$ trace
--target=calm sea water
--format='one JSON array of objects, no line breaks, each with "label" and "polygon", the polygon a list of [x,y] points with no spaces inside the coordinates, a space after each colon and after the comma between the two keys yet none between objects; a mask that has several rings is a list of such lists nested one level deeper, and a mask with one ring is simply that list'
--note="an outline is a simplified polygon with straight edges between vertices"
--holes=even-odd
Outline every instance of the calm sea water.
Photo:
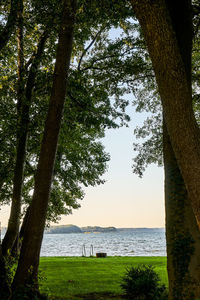
[{"label": "calm sea water", "polygon": [[108,256],[166,256],[166,252],[165,233],[164,229],[134,229],[130,231],[106,233],[92,233],[86,234],[82,233],[70,234],[44,234],[43,242],[41,252],[41,256],[82,256],[84,247],[85,248],[86,256],[89,256],[98,252],[106,252]]}]

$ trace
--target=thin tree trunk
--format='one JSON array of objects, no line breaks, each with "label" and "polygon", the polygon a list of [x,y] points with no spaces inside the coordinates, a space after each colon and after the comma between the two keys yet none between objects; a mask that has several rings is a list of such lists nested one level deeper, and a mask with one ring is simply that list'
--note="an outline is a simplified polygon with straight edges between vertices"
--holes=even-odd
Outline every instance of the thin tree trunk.
[{"label": "thin tree trunk", "polygon": [[19,229],[21,213],[21,202],[23,182],[24,170],[24,165],[26,157],[26,147],[28,135],[29,119],[29,114],[32,98],[32,92],[35,82],[36,73],[40,63],[41,55],[43,54],[45,43],[48,37],[49,29],[45,30],[40,39],[38,45],[36,54],[34,54],[34,58],[30,69],[26,85],[26,89],[24,92],[24,87],[25,83],[22,79],[23,73],[23,37],[22,28],[23,24],[21,23],[19,28],[18,43],[18,50],[19,48],[18,59],[18,101],[17,106],[19,123],[17,133],[17,145],[16,160],[14,172],[12,201],[11,210],[8,226],[2,245],[2,249],[3,255],[7,254],[8,250],[11,250],[15,242],[18,238]]},{"label": "thin tree trunk", "polygon": [[[11,211],[8,226],[7,231],[2,244],[2,251],[3,255],[7,254],[8,250],[12,248],[14,242],[19,231],[20,220],[21,208],[21,194],[23,178],[23,170],[25,153],[24,153],[23,129],[21,132],[22,126],[18,125],[17,134],[17,150],[15,167],[14,171],[13,188]],[[24,92],[24,82],[23,78],[24,66],[24,62],[23,39],[23,0],[20,0],[18,4],[17,21],[18,24],[17,29],[18,58],[18,84],[17,95],[18,101],[17,105],[18,111],[18,123],[20,123],[20,109],[22,104]]]},{"label": "thin tree trunk", "polygon": [[38,284],[37,277],[41,244],[44,230],[49,197],[56,153],[57,145],[61,122],[66,91],[66,81],[68,73],[72,49],[73,31],[75,19],[75,0],[63,0],[63,13],[56,56],[56,60],[53,83],[49,105],[49,108],[45,125],[38,166],[36,174],[34,192],[26,227],[25,230],[19,262],[13,284],[14,295],[16,295],[22,286],[26,286],[27,283],[35,284],[36,290]]},{"label": "thin tree trunk", "polygon": [[200,187],[199,183],[200,173],[200,132],[194,114],[192,106],[192,99],[191,88],[188,84],[187,74],[175,33],[173,29],[166,3],[170,1],[158,0],[131,0],[134,10],[142,28],[154,69],[163,106],[163,111],[166,124],[172,146],[187,189],[189,199],[192,203],[192,207],[198,222],[198,226],[200,226]]},{"label": "thin tree trunk", "polygon": [[30,209],[30,206],[29,206],[26,211],[25,215],[23,219],[23,221],[21,225],[20,231],[15,241],[11,251],[11,256],[15,257],[19,255],[20,253],[22,242],[24,236],[24,232],[26,227],[27,222]]}]

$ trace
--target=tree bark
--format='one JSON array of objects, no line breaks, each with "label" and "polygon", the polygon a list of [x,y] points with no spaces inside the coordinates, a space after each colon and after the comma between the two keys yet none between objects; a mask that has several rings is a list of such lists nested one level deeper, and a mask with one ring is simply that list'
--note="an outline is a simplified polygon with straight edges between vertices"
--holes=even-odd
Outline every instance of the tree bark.
[{"label": "tree bark", "polygon": [[200,132],[194,114],[192,106],[192,101],[191,86],[188,85],[188,81],[186,71],[179,47],[166,4],[164,0],[131,0],[134,10],[142,28],[154,69],[158,86],[162,101],[164,117],[172,146],[187,189],[189,199],[192,203],[192,207],[198,222],[198,226],[200,226],[200,187],[199,183],[200,173]]},{"label": "tree bark", "polygon": [[[169,300],[188,299],[199,299],[200,295],[200,288],[199,284],[200,272],[200,232],[192,208],[190,200],[173,150],[166,126],[164,124],[163,133],[163,147],[165,171],[165,194],[166,216],[167,260],[169,283]],[[158,15],[155,17],[155,10],[159,11],[165,9],[165,16],[168,8],[168,15],[165,21],[175,33],[171,33],[174,39],[176,50],[182,60],[182,66],[185,77],[184,87],[187,91],[187,100],[190,105],[190,112],[192,115],[191,78],[191,60],[192,38],[191,2],[187,0],[182,1],[181,6],[179,1],[168,0],[165,7],[163,2],[155,1],[131,1],[135,10],[144,32],[152,59],[158,83],[161,84],[160,93],[162,98],[168,87],[169,90],[163,102],[165,108],[167,100],[172,102],[176,96],[172,89],[176,88],[176,93],[179,88],[180,78],[174,82],[174,86],[170,87],[171,81],[168,77],[171,76],[170,70],[173,76],[174,69],[168,69],[170,60],[171,53],[161,52],[159,58],[157,56],[158,52],[162,50],[159,39],[163,39],[165,32],[165,28],[158,29]],[[158,62],[158,58],[162,60],[163,65],[159,68],[154,66]],[[172,40],[166,38],[166,46],[171,46]],[[149,34],[154,39],[153,44],[150,40]],[[153,30],[158,30],[155,35],[153,37]],[[149,15],[148,8],[154,12]],[[159,83],[165,78],[166,82]],[[163,14],[159,21],[162,22]],[[166,108],[164,110],[166,118]],[[179,101],[182,100],[180,95]],[[169,59],[165,57],[169,55]],[[163,7],[161,10],[160,5]]]},{"label": "tree bark", "polygon": [[200,273],[200,233],[197,224],[185,186],[173,151],[167,131],[166,126],[163,127],[163,147],[165,171],[165,196],[166,218],[166,229],[167,251],[167,262],[169,285],[169,300],[184,300],[200,299],[200,287],[199,283]]},{"label": "tree bark", "polygon": [[28,135],[29,119],[29,114],[32,98],[32,92],[35,82],[36,73],[40,63],[40,59],[43,52],[45,43],[48,36],[49,30],[45,30],[40,39],[38,45],[37,51],[34,57],[29,73],[25,90],[25,83],[23,79],[23,36],[23,24],[22,17],[23,5],[23,1],[21,1],[21,7],[19,13],[18,42],[18,101],[17,105],[18,117],[17,140],[17,146],[15,167],[14,171],[13,186],[13,190],[11,210],[8,226],[2,245],[2,251],[3,255],[7,254],[8,250],[11,250],[17,238],[19,231],[20,220],[21,214],[21,202],[23,182],[24,170],[24,165],[26,157],[26,147]]},{"label": "tree bark", "polygon": [[[165,123],[164,121],[163,130],[163,148],[165,172],[165,196],[166,218],[167,259],[169,286],[169,300],[182,299],[198,299],[200,296],[200,288],[199,284],[200,272],[200,234],[194,214],[192,210],[191,202],[188,198],[188,194],[175,157]],[[176,0],[168,0],[167,4],[180,51],[185,67],[189,89],[191,86],[191,64],[192,42],[193,34],[190,1],[186,0],[182,0],[182,5]]]},{"label": "tree bark", "polygon": [[37,291],[37,277],[39,261],[39,257],[46,217],[47,210],[50,191],[55,159],[57,149],[57,145],[66,91],[66,81],[68,73],[72,49],[73,31],[75,19],[75,0],[63,0],[63,13],[59,36],[59,40],[57,49],[53,83],[46,122],[45,125],[38,166],[35,178],[35,183],[34,192],[26,227],[25,229],[23,242],[17,270],[13,283],[13,287],[14,295],[16,295],[21,288],[29,283],[34,284]]}]

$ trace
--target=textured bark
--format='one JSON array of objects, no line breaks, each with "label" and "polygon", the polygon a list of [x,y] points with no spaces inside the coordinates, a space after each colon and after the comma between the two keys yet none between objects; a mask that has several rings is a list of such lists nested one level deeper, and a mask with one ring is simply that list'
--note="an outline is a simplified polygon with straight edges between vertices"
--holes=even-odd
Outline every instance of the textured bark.
[{"label": "textured bark", "polygon": [[[163,132],[163,147],[165,171],[165,195],[166,217],[167,260],[169,287],[169,300],[187,299],[190,300],[200,298],[200,293],[199,279],[200,277],[200,234],[194,214],[192,210],[191,202],[188,198],[187,191],[176,160],[165,124],[164,123]],[[189,89],[191,86],[191,63],[192,41],[193,33],[192,29],[191,4],[189,0],[183,0],[181,7],[178,0],[168,0],[167,4],[180,51],[184,63]]]},{"label": "textured bark", "polygon": [[200,232],[192,209],[190,200],[188,198],[187,192],[171,145],[169,137],[167,133],[166,126],[164,126],[163,135],[163,146],[165,170],[165,194],[166,216],[166,228],[167,250],[167,261],[169,284],[169,300],[180,300],[184,299],[191,300],[200,298],[200,287],[199,283],[200,273]]},{"label": "textured bark", "polygon": [[[26,157],[26,147],[28,135],[29,119],[29,114],[32,98],[32,91],[35,84],[35,79],[38,67],[39,67],[41,57],[43,53],[45,43],[48,36],[48,30],[45,30],[40,39],[38,45],[37,51],[32,62],[27,81],[26,85],[26,89],[24,92],[24,87],[25,83],[23,79],[23,37],[22,28],[23,24],[22,20],[18,29],[18,101],[17,105],[18,115],[17,142],[16,160],[14,172],[13,185],[13,190],[11,210],[8,226],[2,245],[2,249],[3,255],[6,255],[9,249],[11,250],[14,244],[18,240],[17,238],[19,231],[20,220],[21,210],[21,201],[23,182],[24,169],[24,165]],[[22,13],[23,5],[21,0],[21,9],[20,14]]]},{"label": "textured bark", "polygon": [[63,0],[63,13],[56,56],[56,60],[53,83],[46,122],[45,125],[38,166],[35,178],[35,183],[34,192],[26,227],[25,230],[19,262],[13,284],[14,295],[16,295],[20,289],[22,287],[29,283],[34,284],[37,290],[37,277],[39,261],[39,257],[41,245],[45,224],[49,197],[56,153],[57,149],[57,145],[61,122],[66,91],[66,81],[70,62],[72,47],[74,20],[75,21],[75,0]]},{"label": "textured bark", "polygon": [[187,76],[184,64],[175,34],[173,30],[168,10],[164,0],[132,0],[133,7],[137,17],[141,25],[153,65],[162,101],[165,121],[175,155],[185,183],[190,201],[192,202],[192,206],[199,225],[200,225],[200,187],[199,183],[200,173],[200,132],[194,116],[192,105],[192,99],[191,88],[188,84]]},{"label": "textured bark", "polygon": [[11,7],[7,22],[5,26],[0,33],[0,51],[5,47],[13,31],[16,24],[17,19],[17,15],[18,5],[20,1],[21,0],[11,0]]},{"label": "textured bark", "polygon": [[[179,127],[180,131],[185,123],[186,116],[192,118],[193,125],[195,132],[194,134],[198,134],[192,111],[191,82],[191,60],[192,38],[191,5],[191,1],[183,0],[180,6],[180,2],[176,0],[167,0],[165,8],[164,1],[138,1],[132,1],[133,6],[143,29],[153,63],[160,91],[161,96],[163,100],[164,113],[168,123],[177,120],[177,112],[186,107],[180,105],[177,110],[177,103],[182,102],[182,95],[186,96],[184,100],[189,109],[179,124],[179,121],[170,125]],[[188,193],[173,150],[168,132],[171,128],[163,127],[163,146],[165,170],[165,194],[166,216],[167,260],[169,283],[169,300],[187,299],[188,300],[200,298],[200,234],[196,219],[192,210],[191,201],[188,197]],[[179,150],[178,160],[181,167],[184,162],[182,159],[181,147],[174,142],[175,150]],[[196,214],[198,217],[197,198],[192,201]],[[187,163],[192,163],[186,153]],[[177,127],[173,127],[174,131],[169,132],[175,134]],[[174,105],[171,110],[165,106]],[[161,29],[161,24],[165,18],[165,23]],[[190,195],[194,194],[190,189]],[[168,46],[168,50],[163,48]],[[175,63],[178,55],[177,64]],[[184,174],[186,174],[186,165]],[[194,181],[193,183],[193,192],[194,190]],[[156,65],[160,63],[160,67]],[[187,91],[185,95],[183,91]],[[172,113],[169,118],[169,113]]]}]

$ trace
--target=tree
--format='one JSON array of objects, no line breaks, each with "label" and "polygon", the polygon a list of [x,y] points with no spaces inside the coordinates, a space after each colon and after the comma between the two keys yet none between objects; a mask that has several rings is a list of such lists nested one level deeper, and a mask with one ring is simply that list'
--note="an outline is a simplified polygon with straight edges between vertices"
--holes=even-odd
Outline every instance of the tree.
[{"label": "tree", "polygon": [[[199,297],[199,286],[200,270],[197,266],[200,259],[199,253],[200,241],[200,233],[192,208],[190,200],[189,202],[187,191],[173,151],[168,133],[164,123],[163,130],[163,147],[165,171],[165,187],[166,209],[166,226],[167,248],[169,283],[169,299],[191,299],[195,297]],[[191,84],[191,64],[192,42],[193,35],[192,28],[192,15],[187,12],[191,12],[191,5],[187,0],[180,9],[179,5],[175,2],[168,1],[168,7],[173,27],[181,54],[185,67],[189,87]],[[180,218],[184,218],[182,220],[180,223]]]},{"label": "tree", "polygon": [[[13,287],[14,295],[17,295],[21,287],[31,282],[37,285],[37,276],[40,250],[45,223],[52,178],[57,147],[58,138],[62,116],[66,90],[66,78],[68,71],[71,57],[73,36],[73,30],[75,19],[75,15],[76,5],[75,1],[64,0],[63,3],[63,14],[60,29],[58,46],[57,51],[53,85],[49,104],[49,108],[44,130],[43,141],[42,139],[41,149],[35,181],[34,193],[26,226],[18,265],[15,277],[13,283]],[[30,297],[34,297],[32,294]]]},{"label": "tree", "polygon": [[18,114],[17,131],[17,139],[16,160],[14,170],[13,186],[12,201],[11,212],[8,226],[6,234],[3,240],[2,247],[2,252],[5,256],[10,248],[11,250],[18,235],[21,215],[21,198],[23,183],[24,171],[24,167],[26,156],[26,148],[28,132],[29,120],[29,114],[32,98],[32,92],[35,82],[35,78],[40,61],[40,59],[44,49],[44,46],[48,36],[48,28],[44,31],[39,41],[36,53],[34,55],[26,85],[26,89],[24,82],[24,66],[23,33],[23,1],[20,1],[20,7],[18,13],[18,78],[17,101],[17,110]]},{"label": "tree", "polygon": [[[142,27],[152,61],[162,101],[165,120],[175,154],[177,158],[188,192],[190,198],[192,202],[193,209],[198,222],[199,222],[199,188],[197,184],[198,180],[199,167],[199,130],[194,115],[191,98],[191,90],[188,86],[186,73],[175,35],[172,29],[172,25],[170,21],[167,8],[164,1],[151,3],[151,1],[132,1],[134,9]],[[190,156],[190,161],[187,160]]]},{"label": "tree", "polygon": [[[191,207],[191,203],[188,199],[187,192],[172,149],[170,145],[170,139],[167,133],[168,127],[164,127],[164,139],[163,143],[164,147],[165,172],[166,176],[166,202],[167,224],[168,258],[168,265],[170,289],[170,299],[192,299],[192,297],[199,297],[199,288],[198,283],[199,275],[199,271],[196,267],[197,262],[199,259],[198,251],[199,247],[199,231]],[[185,73],[188,87],[191,91],[191,65],[190,61],[191,51],[191,43],[192,37],[190,15],[190,7],[187,1],[185,2],[181,11],[177,4],[173,5],[171,1],[166,1],[169,12],[171,19],[171,26],[173,26],[182,60],[185,65]],[[133,5],[136,10],[136,15],[139,10],[139,19],[144,30],[145,27],[145,40],[151,30],[147,29],[147,21],[143,22],[147,16],[141,15],[148,13],[143,11],[144,7],[139,7],[137,1],[132,1]],[[152,59],[154,66],[155,72],[159,80],[157,79],[159,85],[161,76],[155,71],[159,71],[155,67],[156,62]],[[190,25],[186,28],[183,26],[187,23],[187,19]],[[163,84],[160,93],[162,98],[163,92]],[[150,54],[151,57],[153,49],[152,45],[150,45],[151,49]],[[148,26],[152,26],[151,22],[154,19],[152,18]],[[150,42],[148,39],[147,43],[149,47]],[[171,98],[172,100],[174,96],[172,92]],[[148,0],[145,4],[148,6],[151,1],[147,4]],[[180,220],[185,217],[184,222]],[[177,8],[179,13],[177,18]],[[192,101],[190,101],[190,106],[192,105]],[[155,8],[158,4],[156,2]]]},{"label": "tree", "polygon": [[[42,120],[45,118],[46,108],[44,104],[49,93],[49,88],[52,80],[51,76],[52,60],[53,60],[52,51],[53,45],[46,47],[46,51],[51,55],[44,55],[45,42],[48,36],[52,39],[49,33],[49,23],[52,22],[52,17],[46,17],[51,14],[52,9],[51,5],[45,7],[45,20],[42,12],[43,4],[41,8],[36,1],[36,7],[39,12],[32,14],[32,18],[31,22],[35,22],[35,26],[26,22],[25,33],[20,39],[21,45],[24,41],[24,51],[20,50],[19,54],[24,56],[25,63],[22,86],[25,91],[20,91],[20,103],[21,109],[18,109],[18,119],[20,120],[13,124],[13,120],[15,120],[15,102],[8,122],[7,110],[5,110],[5,118],[7,123],[12,127],[18,128],[18,137],[17,141],[7,124],[4,124],[4,119],[1,123],[3,129],[1,139],[2,153],[5,151],[10,153],[11,157],[2,158],[1,165],[1,197],[3,201],[9,197],[9,193],[12,187],[12,183],[10,174],[14,173],[13,175],[14,179],[13,206],[7,233],[3,242],[3,253],[5,254],[14,242],[18,229],[20,213],[21,194],[23,173],[25,158],[26,156],[25,177],[25,188],[23,188],[23,196],[26,202],[30,203],[30,194],[33,184],[36,163],[39,152],[40,137],[43,124]],[[96,35],[90,46],[83,50],[78,66],[78,70],[72,69],[70,73],[69,88],[65,122],[71,123],[71,128],[66,130],[68,136],[63,136],[60,144],[59,157],[60,164],[63,157],[69,158],[73,156],[62,152],[70,146],[65,144],[65,140],[69,140],[69,135],[78,133],[77,128],[84,122],[80,130],[90,136],[91,142],[95,137],[102,136],[105,126],[112,127],[118,127],[111,118],[121,117],[122,122],[125,117],[124,112],[125,102],[120,103],[123,113],[118,112],[111,107],[108,95],[104,90],[105,79],[101,78],[96,79],[103,82],[100,87],[96,83],[95,88],[91,86],[92,75],[88,73],[92,66],[87,67],[87,70],[80,69],[84,63],[84,55],[89,49],[102,31],[108,30],[111,26],[106,19],[101,29]],[[55,195],[58,194],[61,199],[69,198],[68,204],[73,204],[71,195],[81,198],[83,193],[72,183],[68,174],[68,180],[65,175],[64,185],[66,192],[66,180],[71,181],[71,186],[67,184],[68,194],[71,197],[61,197],[65,192],[61,191],[61,185],[55,183],[52,195],[55,211],[51,208],[51,214],[55,220],[60,213],[69,212],[58,199]],[[90,169],[90,176],[85,173],[79,171],[79,176],[77,173],[77,181],[81,181],[86,184],[93,184],[101,182],[98,178],[102,173],[105,168],[105,163],[108,158],[106,155],[102,155],[99,150],[104,148],[93,144],[93,147],[97,149],[96,157],[101,155],[101,159],[97,165],[92,166],[92,160],[89,166],[87,158],[87,168]],[[15,75],[12,66],[14,62],[7,60],[5,66],[5,78],[10,81],[8,86],[3,81],[2,96],[2,100],[12,98],[13,100],[18,97],[18,92],[14,93],[10,93],[9,86],[15,91]],[[86,26],[86,30],[76,35],[79,44],[76,44],[76,51],[78,55],[83,46],[84,41],[91,35]],[[18,144],[15,170],[12,170],[12,162],[14,155],[12,150],[14,142]],[[115,93],[118,101],[121,94],[121,89],[116,87],[117,83],[108,89],[111,94]],[[30,9],[25,1],[25,11],[23,16],[25,20],[30,13]],[[64,175],[62,168],[57,169],[54,178],[56,182],[57,176]],[[93,24],[92,31],[98,29],[98,18],[95,18],[97,24]],[[35,46],[36,41],[38,44],[37,49],[32,52],[31,43]],[[28,150],[26,150],[26,141],[29,130],[29,137]],[[76,106],[71,104],[74,100],[79,107],[79,111],[76,110]],[[84,15],[80,14],[78,21],[84,20]],[[78,142],[83,141],[82,145],[87,141],[80,137]],[[89,148],[88,153],[92,148],[85,144],[85,150]],[[83,165],[84,161],[79,158],[76,162],[80,161]],[[11,149],[8,150],[7,146],[11,143]],[[97,50],[100,44],[100,38],[97,44]],[[91,98],[91,104],[88,104],[88,98]],[[76,113],[80,113],[77,121]],[[23,29],[23,24],[21,24],[21,33]],[[74,208],[78,207],[74,201]],[[37,39],[31,41],[36,35]],[[38,65],[43,66],[38,70]],[[70,143],[75,143],[73,138]],[[75,162],[70,161],[75,167]],[[99,173],[95,172],[95,166]],[[14,53],[11,43],[10,47]],[[73,175],[74,169],[71,173],[67,173]],[[40,29],[44,27],[44,32]],[[31,37],[27,41],[27,36]],[[77,99],[81,97],[81,102]],[[100,106],[98,101],[102,101]],[[41,13],[42,17],[37,16]],[[5,140],[5,149],[3,146]],[[89,108],[90,112],[86,112]],[[71,87],[76,86],[76,89]],[[98,105],[98,108],[93,107]],[[69,109],[72,115],[69,114]],[[91,129],[88,126],[95,128]],[[87,80],[84,79],[88,76]]]}]

